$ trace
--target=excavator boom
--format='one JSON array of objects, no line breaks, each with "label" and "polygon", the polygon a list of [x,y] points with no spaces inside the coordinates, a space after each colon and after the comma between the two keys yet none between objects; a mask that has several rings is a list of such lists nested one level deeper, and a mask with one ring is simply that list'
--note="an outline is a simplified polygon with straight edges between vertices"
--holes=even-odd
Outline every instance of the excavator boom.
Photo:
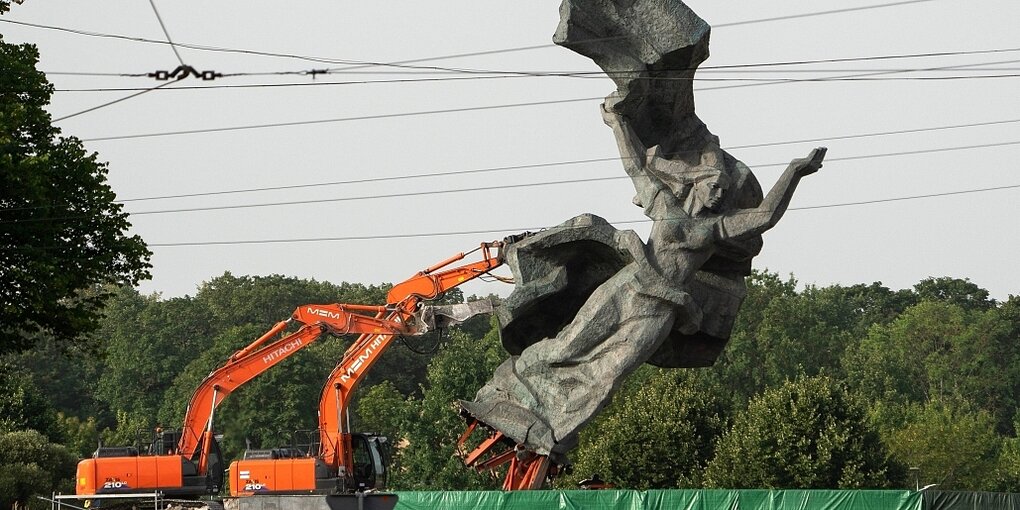
[{"label": "excavator boom", "polygon": [[[319,407],[319,450],[317,456],[306,458],[255,458],[236,461],[230,465],[231,493],[234,497],[265,493],[296,493],[339,492],[377,488],[368,473],[377,470],[359,461],[362,471],[355,470],[355,440],[364,449],[372,447],[366,444],[375,438],[352,433],[345,428],[347,410],[354,390],[367,372],[399,335],[423,334],[429,327],[421,321],[423,301],[438,298],[444,292],[488,273],[503,264],[501,251],[508,241],[480,244],[481,260],[455,267],[448,267],[465,258],[468,254],[460,253],[419,272],[393,287],[388,294],[386,306],[366,307],[358,311],[377,314],[370,319],[382,327],[371,331],[363,330],[331,373],[323,389]],[[372,463],[379,464],[377,452]]]},{"label": "excavator boom", "polygon": [[[453,269],[439,270],[466,256],[459,254],[416,274],[391,290],[386,305],[330,304],[312,304],[299,306],[289,319],[278,323],[262,336],[230,356],[224,365],[212,372],[197,388],[189,403],[176,449],[156,455],[141,455],[133,448],[100,448],[93,458],[81,461],[78,466],[76,493],[82,495],[135,492],[149,490],[184,496],[217,493],[222,486],[223,473],[218,446],[213,434],[215,409],[230,393],[327,334],[337,336],[352,334],[361,335],[334,371],[345,386],[344,402],[360,376],[371,366],[396,335],[422,334],[428,327],[420,318],[422,300],[436,297],[446,290],[490,271],[502,263],[500,257],[490,256],[490,248],[502,248],[503,242],[481,244],[484,260]],[[290,323],[301,324],[297,330],[283,335]]]}]

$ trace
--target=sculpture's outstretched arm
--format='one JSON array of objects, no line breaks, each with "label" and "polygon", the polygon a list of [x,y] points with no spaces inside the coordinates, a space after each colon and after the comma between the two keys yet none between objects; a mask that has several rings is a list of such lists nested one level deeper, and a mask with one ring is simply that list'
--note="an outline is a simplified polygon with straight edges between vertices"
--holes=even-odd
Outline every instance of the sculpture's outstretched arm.
[{"label": "sculpture's outstretched arm", "polygon": [[607,97],[606,101],[602,105],[603,121],[613,129],[624,169],[632,181],[637,192],[637,200],[646,208],[651,205],[656,195],[663,189],[665,185],[649,174],[645,168],[647,161],[647,148],[643,145],[625,117],[614,111],[614,106],[622,99],[614,94]]},{"label": "sculpture's outstretched arm", "polygon": [[758,235],[775,226],[786,211],[795,189],[802,177],[817,172],[821,167],[827,148],[821,147],[813,150],[807,158],[793,160],[759,206],[754,209],[738,209],[727,214],[723,219],[724,230],[727,237],[737,239],[751,235]]},{"label": "sculpture's outstretched arm", "polygon": [[633,177],[636,173],[641,173],[645,165],[647,156],[647,150],[640,141],[626,119],[620,114],[615,111],[614,107],[622,99],[614,94],[607,97],[605,101],[601,106],[603,119],[606,124],[612,128],[616,139],[624,167],[627,173]]}]

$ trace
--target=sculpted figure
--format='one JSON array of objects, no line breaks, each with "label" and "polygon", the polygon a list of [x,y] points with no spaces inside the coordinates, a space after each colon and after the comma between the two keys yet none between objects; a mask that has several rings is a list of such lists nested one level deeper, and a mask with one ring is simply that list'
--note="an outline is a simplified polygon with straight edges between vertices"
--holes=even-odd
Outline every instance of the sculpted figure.
[{"label": "sculpted figure", "polygon": [[722,208],[731,179],[722,167],[718,147],[707,146],[698,154],[686,154],[687,158],[666,158],[655,148],[644,150],[625,117],[613,111],[614,96],[603,105],[604,121],[614,129],[626,171],[638,192],[635,200],[654,222],[642,254],[594,290],[573,319],[558,335],[535,342],[500,366],[489,383],[479,391],[473,402],[461,402],[464,411],[533,451],[556,458],[575,446],[579,430],[605,406],[623,379],[658,351],[672,331],[690,335],[702,328],[702,309],[688,290],[696,273],[722,246],[756,237],[776,224],[783,214],[800,179],[820,169],[826,149],[815,149],[808,158],[794,160],[757,208]]},{"label": "sculpted figure", "polygon": [[558,464],[566,464],[565,453],[576,445],[578,432],[606,405],[624,379],[644,362],[664,367],[711,366],[725,345],[746,290],[743,279],[750,271],[751,258],[761,250],[761,235],[781,219],[801,178],[820,169],[826,150],[818,147],[807,157],[793,161],[765,197],[749,168],[719,147],[719,140],[695,114],[691,80],[698,65],[708,56],[709,26],[679,0],[563,0],[555,42],[593,59],[616,83],[617,89],[602,105],[603,120],[613,129],[625,170],[636,190],[634,201],[654,223],[646,243],[632,231],[619,231],[597,216],[582,215],[510,246],[505,255],[516,281],[515,289],[498,311],[504,348],[511,354],[472,401],[461,401],[462,412],[520,445]]}]

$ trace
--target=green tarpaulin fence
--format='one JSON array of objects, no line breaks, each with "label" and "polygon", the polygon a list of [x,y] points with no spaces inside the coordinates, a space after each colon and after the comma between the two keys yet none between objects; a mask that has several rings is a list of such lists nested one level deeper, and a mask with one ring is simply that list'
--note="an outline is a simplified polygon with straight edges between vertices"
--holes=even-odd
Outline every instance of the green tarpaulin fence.
[{"label": "green tarpaulin fence", "polygon": [[[653,490],[649,491],[599,490],[593,491],[578,490],[574,491],[525,491],[507,492],[485,491],[433,492],[398,492],[397,510],[665,510],[935,510],[951,510],[947,508],[933,509],[924,505],[922,494],[914,491],[791,490]],[[957,509],[985,510],[972,506]]]},{"label": "green tarpaulin fence", "polygon": [[889,490],[657,490],[645,491],[611,490],[587,491],[543,491],[505,492],[490,491],[412,492],[397,492],[399,498],[396,510],[707,510],[1020,510],[1020,494],[1008,493]]}]

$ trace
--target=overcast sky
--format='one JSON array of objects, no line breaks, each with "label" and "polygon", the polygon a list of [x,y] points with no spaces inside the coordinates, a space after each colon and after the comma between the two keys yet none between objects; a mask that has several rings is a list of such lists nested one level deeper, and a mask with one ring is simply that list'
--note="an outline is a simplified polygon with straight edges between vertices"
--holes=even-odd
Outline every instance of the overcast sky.
[{"label": "overcast sky", "polygon": [[[149,1],[26,0],[0,19],[0,31],[7,42],[34,42],[56,91],[50,110],[64,134],[78,136],[110,166],[109,182],[132,215],[133,228],[154,251],[152,277],[140,289],[170,297],[194,294],[201,283],[229,271],[237,275],[279,274],[337,282],[397,282],[449,255],[519,231],[551,226],[588,211],[645,236],[648,228],[618,161],[576,162],[618,156],[610,131],[600,120],[598,99],[614,90],[606,76],[561,74],[598,71],[590,60],[550,43],[558,21],[558,1],[320,1],[282,2],[153,0],[182,61],[200,71],[246,75],[203,81],[192,77],[87,113],[72,115],[163,83],[147,77],[115,76],[172,70],[181,64],[171,45],[32,27],[18,22],[158,41],[168,40]],[[824,169],[803,181],[783,222],[765,236],[765,247],[753,266],[818,285],[880,282],[896,290],[930,276],[968,278],[1000,299],[1020,292],[1018,213],[1020,142],[1020,3],[1015,0],[872,0],[752,2],[693,0],[687,3],[713,27],[711,53],[695,83],[698,114],[731,153],[749,165],[767,190],[788,161],[821,144],[830,147]],[[466,293],[509,292],[498,284],[471,284]],[[792,66],[748,66],[823,59],[853,60]],[[151,198],[250,189],[277,188],[263,191],[158,199]],[[227,209],[221,207],[298,201],[307,203]],[[1009,187],[929,198],[883,200]],[[329,74],[266,74],[330,69]],[[363,66],[357,64],[411,62],[404,66]],[[414,178],[408,176],[453,172],[451,176]],[[328,184],[376,178],[376,182]],[[818,207],[874,201],[864,205]]]}]

